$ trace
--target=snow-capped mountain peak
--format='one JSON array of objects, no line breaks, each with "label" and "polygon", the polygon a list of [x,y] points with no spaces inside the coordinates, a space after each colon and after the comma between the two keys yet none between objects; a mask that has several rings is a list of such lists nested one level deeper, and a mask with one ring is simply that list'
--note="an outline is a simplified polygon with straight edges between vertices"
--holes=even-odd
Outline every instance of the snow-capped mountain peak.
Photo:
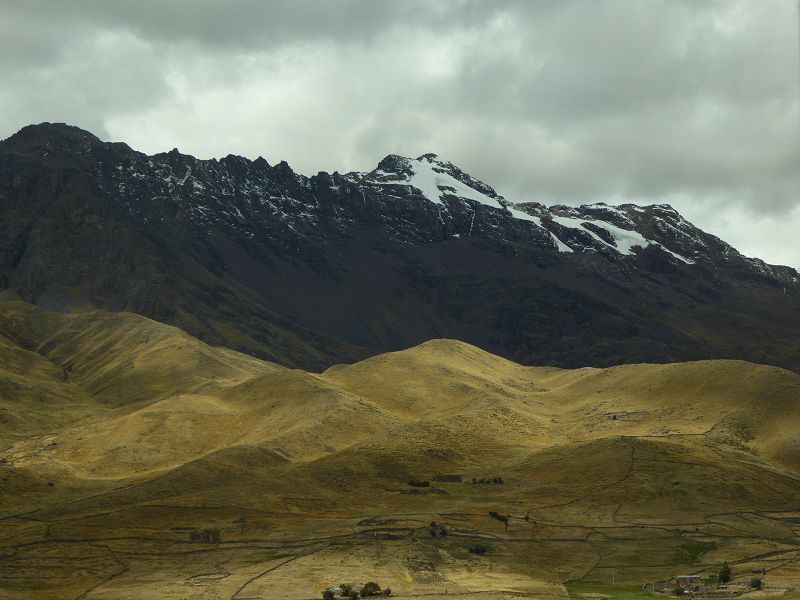
[{"label": "snow-capped mountain peak", "polygon": [[560,252],[610,251],[625,257],[650,246],[658,248],[674,260],[693,265],[694,258],[683,254],[683,248],[672,248],[636,230],[638,225],[648,213],[664,213],[660,220],[669,219],[669,226],[684,234],[687,224],[671,206],[653,205],[649,211],[634,205],[614,206],[598,203],[577,207],[555,206],[549,209],[540,204],[511,202],[497,193],[492,187],[473,177],[452,163],[431,152],[414,159],[391,154],[380,162],[378,167],[361,180],[362,184],[371,185],[390,196],[394,195],[400,198],[422,198],[448,211],[452,202],[477,203],[547,232],[553,247]]},{"label": "snow-capped mountain peak", "polygon": [[438,205],[445,206],[445,198],[449,196],[458,199],[474,201],[484,205],[499,209],[503,208],[502,197],[491,187],[470,176],[450,162],[442,159],[437,154],[429,153],[414,159],[391,154],[381,161],[376,169],[369,173],[363,181],[367,184],[388,187],[390,194],[392,187],[409,188],[420,197]]},{"label": "snow-capped mountain peak", "polygon": [[[296,364],[323,368],[335,359],[410,345],[432,337],[460,337],[525,362],[578,365],[727,356],[800,367],[796,354],[786,355],[800,334],[797,309],[800,286],[798,271],[745,257],[723,241],[695,227],[668,205],[550,205],[506,197],[441,156],[426,153],[416,158],[389,155],[370,173],[300,175],[286,163],[232,156],[203,161],[176,151],[148,156],[120,143],[106,143],[76,128],[46,124],[26,128],[0,145],[0,293],[61,310],[80,305],[130,310],[187,327],[208,341],[271,357],[282,347]],[[722,318],[709,320],[707,307],[714,305]],[[524,198],[536,199],[535,186]]]}]

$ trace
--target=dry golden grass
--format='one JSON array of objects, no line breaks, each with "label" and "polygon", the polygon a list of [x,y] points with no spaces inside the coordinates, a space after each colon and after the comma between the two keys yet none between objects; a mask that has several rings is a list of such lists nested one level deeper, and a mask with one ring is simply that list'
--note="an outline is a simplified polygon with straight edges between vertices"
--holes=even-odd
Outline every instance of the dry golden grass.
[{"label": "dry golden grass", "polygon": [[[619,597],[637,597],[636,586],[686,570],[711,575],[727,560],[738,578],[749,581],[752,568],[768,569],[766,594],[781,595],[800,581],[800,484],[796,425],[800,420],[800,376],[780,369],[731,360],[570,370],[521,366],[456,340],[440,340],[315,374],[289,369],[201,343],[180,331],[135,315],[95,312],[71,315],[49,313],[21,303],[0,303],[0,417],[3,421],[0,473],[0,598],[315,598],[324,586],[375,580],[405,597],[441,594],[469,597],[568,597],[564,582],[579,596],[620,583]],[[191,531],[218,530],[220,539],[193,540]],[[460,474],[463,482],[436,481],[443,474]],[[428,487],[409,486],[411,479],[431,481]],[[503,484],[471,483],[502,476]],[[508,526],[488,513],[509,515]],[[485,545],[485,555],[468,551]]]}]

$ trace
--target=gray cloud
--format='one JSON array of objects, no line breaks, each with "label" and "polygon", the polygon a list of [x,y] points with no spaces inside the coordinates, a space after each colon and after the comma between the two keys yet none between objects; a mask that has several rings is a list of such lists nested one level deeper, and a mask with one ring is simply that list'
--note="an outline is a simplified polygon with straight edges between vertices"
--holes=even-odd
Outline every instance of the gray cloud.
[{"label": "gray cloud", "polygon": [[796,0],[408,0],[393,3],[370,0],[215,1],[207,0],[143,0],[125,5],[99,0],[68,2],[0,0],[0,136],[5,137],[29,122],[67,121],[150,153],[178,147],[203,158],[231,153],[287,160],[299,170],[369,170],[390,151],[413,156],[435,150],[515,200],[536,200],[548,203],[617,202],[671,202],[691,220],[752,255],[800,267],[800,250],[794,231],[800,231],[800,86],[798,82],[798,8]]}]

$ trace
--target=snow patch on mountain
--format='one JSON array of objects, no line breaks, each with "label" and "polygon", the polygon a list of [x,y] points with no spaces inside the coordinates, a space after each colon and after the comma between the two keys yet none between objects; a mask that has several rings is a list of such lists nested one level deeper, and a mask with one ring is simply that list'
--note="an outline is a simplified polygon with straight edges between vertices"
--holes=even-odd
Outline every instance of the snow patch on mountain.
[{"label": "snow patch on mountain", "polygon": [[516,208],[512,205],[505,207],[511,214],[513,218],[532,222],[549,233],[558,251],[563,252],[575,252],[572,248],[559,239],[553,232],[548,230],[542,223],[541,219],[537,216],[531,215]]},{"label": "snow patch on mountain", "polygon": [[435,204],[444,205],[444,196],[451,195],[463,199],[472,200],[484,205],[499,209],[504,209],[499,199],[486,194],[459,179],[454,175],[459,174],[473,184],[490,189],[486,186],[462,173],[450,161],[444,161],[429,153],[416,159],[411,159],[403,157],[394,157],[403,167],[399,172],[390,172],[383,169],[377,169],[371,174],[379,178],[377,183],[384,186],[397,185],[407,185],[418,190],[423,197]]},{"label": "snow patch on mountain", "polygon": [[[646,238],[636,231],[625,229],[604,221],[554,215],[550,218],[555,222],[570,229],[576,229],[589,234],[594,239],[602,244],[611,248],[624,255],[633,255],[633,248],[644,248],[650,245],[654,245],[660,248],[685,264],[693,264],[693,261],[666,248],[662,244]],[[611,236],[614,242],[609,242],[594,231],[587,224],[593,225],[607,231]]]}]

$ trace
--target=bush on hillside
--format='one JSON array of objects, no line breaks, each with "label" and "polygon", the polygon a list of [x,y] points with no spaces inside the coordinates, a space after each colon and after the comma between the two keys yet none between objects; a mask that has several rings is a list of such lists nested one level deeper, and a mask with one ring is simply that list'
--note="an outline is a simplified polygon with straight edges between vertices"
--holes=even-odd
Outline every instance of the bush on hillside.
[{"label": "bush on hillside", "polygon": [[410,480],[408,483],[409,486],[418,487],[427,487],[431,486],[429,481],[421,480]]},{"label": "bush on hillside", "polygon": [[381,589],[380,585],[375,582],[366,582],[362,588],[360,594],[362,598],[373,596],[381,595]]},{"label": "bush on hillside", "polygon": [[487,554],[492,551],[492,547],[490,545],[482,543],[478,543],[468,548],[469,552],[478,555],[483,555]]}]

